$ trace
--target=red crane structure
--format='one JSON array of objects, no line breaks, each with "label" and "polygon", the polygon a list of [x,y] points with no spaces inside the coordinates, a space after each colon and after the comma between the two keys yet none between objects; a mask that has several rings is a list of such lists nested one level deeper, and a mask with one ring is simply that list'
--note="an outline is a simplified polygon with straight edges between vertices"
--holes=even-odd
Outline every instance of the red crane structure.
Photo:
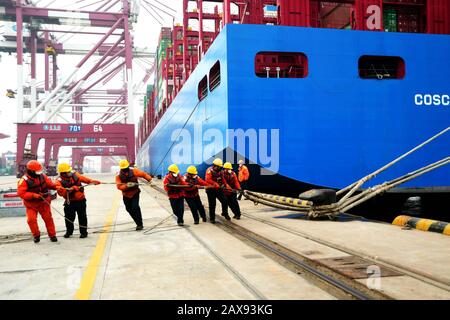
[{"label": "red crane structure", "polygon": [[[55,0],[0,0],[0,20],[7,24],[13,24],[12,31],[3,33],[4,41],[0,41],[0,51],[11,53],[15,52],[17,57],[17,89],[15,95],[17,105],[17,176],[23,174],[24,166],[28,160],[37,158],[38,143],[42,139],[71,139],[73,146],[92,145],[91,140],[109,139],[121,136],[126,140],[127,153],[130,163],[134,163],[135,153],[135,137],[133,103],[140,89],[150,76],[155,55],[147,49],[136,48],[133,43],[133,26],[137,21],[141,1],[131,0],[81,0],[77,1]],[[70,72],[62,75],[59,67],[66,56],[78,60]],[[138,67],[144,65],[145,75],[144,80],[134,81],[133,60]],[[157,13],[162,8],[151,0],[146,6]],[[30,63],[30,74],[24,76],[24,63],[29,57]],[[38,74],[39,60],[43,55],[44,74]],[[49,160],[50,154],[46,153],[45,158]],[[98,128],[105,128],[104,133]]]},{"label": "red crane structure", "polygon": [[128,157],[128,151],[126,147],[95,147],[85,148],[87,147],[80,148],[72,148],[72,167],[76,170],[82,173],[83,171],[83,166],[84,158],[88,156],[102,156],[102,167],[105,165],[103,165],[105,157],[117,156]]}]

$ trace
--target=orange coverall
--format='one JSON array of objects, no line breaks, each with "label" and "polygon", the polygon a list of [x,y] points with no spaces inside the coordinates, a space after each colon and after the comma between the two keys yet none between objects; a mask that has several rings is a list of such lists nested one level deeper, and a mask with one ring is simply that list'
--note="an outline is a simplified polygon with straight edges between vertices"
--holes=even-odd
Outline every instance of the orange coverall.
[{"label": "orange coverall", "polygon": [[130,198],[132,198],[135,194],[139,192],[140,190],[138,187],[128,188],[126,184],[126,182],[135,182],[137,183],[137,178],[142,178],[148,181],[149,183],[152,179],[152,177],[145,172],[135,168],[130,168],[130,170],[133,170],[134,176],[135,179],[131,179],[136,181],[127,181],[122,182],[120,175],[116,175],[115,179],[116,183],[118,189],[122,191],[123,197]]},{"label": "orange coverall", "polygon": [[[68,191],[64,188],[60,179],[65,179],[60,177],[56,181],[55,186],[56,184],[56,189],[59,195],[65,199],[67,198],[67,193]],[[84,199],[85,199],[85,194],[79,190],[74,190],[73,192],[69,193],[69,200],[72,201],[80,201]],[[73,173],[77,176],[80,182],[88,184],[94,183],[96,180],[91,179],[82,175],[77,172]],[[72,178],[66,180],[70,180],[72,184],[73,183],[73,179]],[[78,188],[73,188],[76,189]]]},{"label": "orange coverall", "polygon": [[[56,236],[56,232],[54,222],[52,217],[50,204],[51,200],[51,195],[47,192],[49,189],[56,190],[56,186],[46,175],[42,174],[41,177],[34,178],[26,174],[18,181],[18,189],[17,193],[19,197],[23,199],[23,202],[26,208],[27,222],[34,237],[40,236],[40,232],[37,220],[38,213],[40,214],[45,223],[49,237],[53,237]],[[40,196],[40,195],[44,195],[44,199]],[[30,189],[29,184],[33,186]]]},{"label": "orange coverall", "polygon": [[244,165],[243,165],[239,167],[238,172],[238,178],[239,182],[244,182],[248,180],[250,175],[249,172],[248,168]]}]

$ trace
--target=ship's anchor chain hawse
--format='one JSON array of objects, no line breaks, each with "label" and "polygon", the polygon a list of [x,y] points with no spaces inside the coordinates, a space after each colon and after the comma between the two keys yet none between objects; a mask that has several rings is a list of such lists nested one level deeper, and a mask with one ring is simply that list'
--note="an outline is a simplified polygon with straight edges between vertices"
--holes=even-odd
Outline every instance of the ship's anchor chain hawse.
[{"label": "ship's anchor chain hawse", "polygon": [[438,168],[450,163],[450,156],[447,157],[392,180],[361,190],[362,185],[384,171],[403,159],[449,131],[450,127],[447,128],[375,171],[344,188],[338,191],[331,189],[313,189],[300,194],[298,198],[292,198],[260,193],[247,190],[243,191],[244,196],[256,204],[260,203],[268,206],[285,210],[298,211],[306,214],[309,219],[316,219],[322,217],[327,217],[334,220],[338,215],[346,212],[356,206],[386,191],[409,181]]}]

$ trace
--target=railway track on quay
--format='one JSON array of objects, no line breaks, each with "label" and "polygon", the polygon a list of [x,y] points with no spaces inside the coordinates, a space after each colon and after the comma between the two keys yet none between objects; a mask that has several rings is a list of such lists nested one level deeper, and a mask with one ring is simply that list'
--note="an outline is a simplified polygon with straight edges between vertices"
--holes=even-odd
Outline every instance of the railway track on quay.
[{"label": "railway track on quay", "polygon": [[369,255],[344,247],[316,237],[282,225],[264,218],[257,217],[250,213],[246,212],[241,212],[243,217],[256,221],[302,238],[347,254],[373,263],[395,271],[402,275],[406,275],[433,286],[450,292],[450,283],[447,281],[431,275],[422,273],[418,271],[382,258]]},{"label": "railway track on quay", "polygon": [[[313,260],[306,258],[291,250],[267,238],[261,236],[247,229],[217,215],[216,220],[216,226],[240,240],[276,262],[312,283],[316,286],[329,293],[338,299],[357,300],[390,300],[392,298],[378,291],[369,288],[353,279],[346,277],[331,269],[319,264]],[[162,198],[156,197],[154,198],[171,213],[170,206]],[[161,187],[152,185],[152,188],[160,193],[166,195],[165,191]],[[245,279],[239,279],[245,286],[251,288],[251,285],[247,283]],[[197,239],[193,231],[186,228]],[[213,253],[214,256],[218,257],[217,253]],[[259,294],[254,294],[257,299]]]}]

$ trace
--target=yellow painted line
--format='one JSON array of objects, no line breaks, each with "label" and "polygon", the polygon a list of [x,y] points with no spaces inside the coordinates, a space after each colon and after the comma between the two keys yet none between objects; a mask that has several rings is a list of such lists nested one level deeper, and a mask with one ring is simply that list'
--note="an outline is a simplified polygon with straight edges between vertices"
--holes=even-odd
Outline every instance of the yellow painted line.
[{"label": "yellow painted line", "polygon": [[119,193],[117,193],[115,197],[111,208],[107,215],[105,223],[104,228],[105,233],[101,233],[97,242],[96,246],[86,267],[84,271],[80,286],[75,295],[75,299],[80,300],[89,300],[94,287],[96,278],[106,245],[109,234],[108,232],[110,229],[113,222],[114,217],[118,210],[120,196],[119,198]]}]

